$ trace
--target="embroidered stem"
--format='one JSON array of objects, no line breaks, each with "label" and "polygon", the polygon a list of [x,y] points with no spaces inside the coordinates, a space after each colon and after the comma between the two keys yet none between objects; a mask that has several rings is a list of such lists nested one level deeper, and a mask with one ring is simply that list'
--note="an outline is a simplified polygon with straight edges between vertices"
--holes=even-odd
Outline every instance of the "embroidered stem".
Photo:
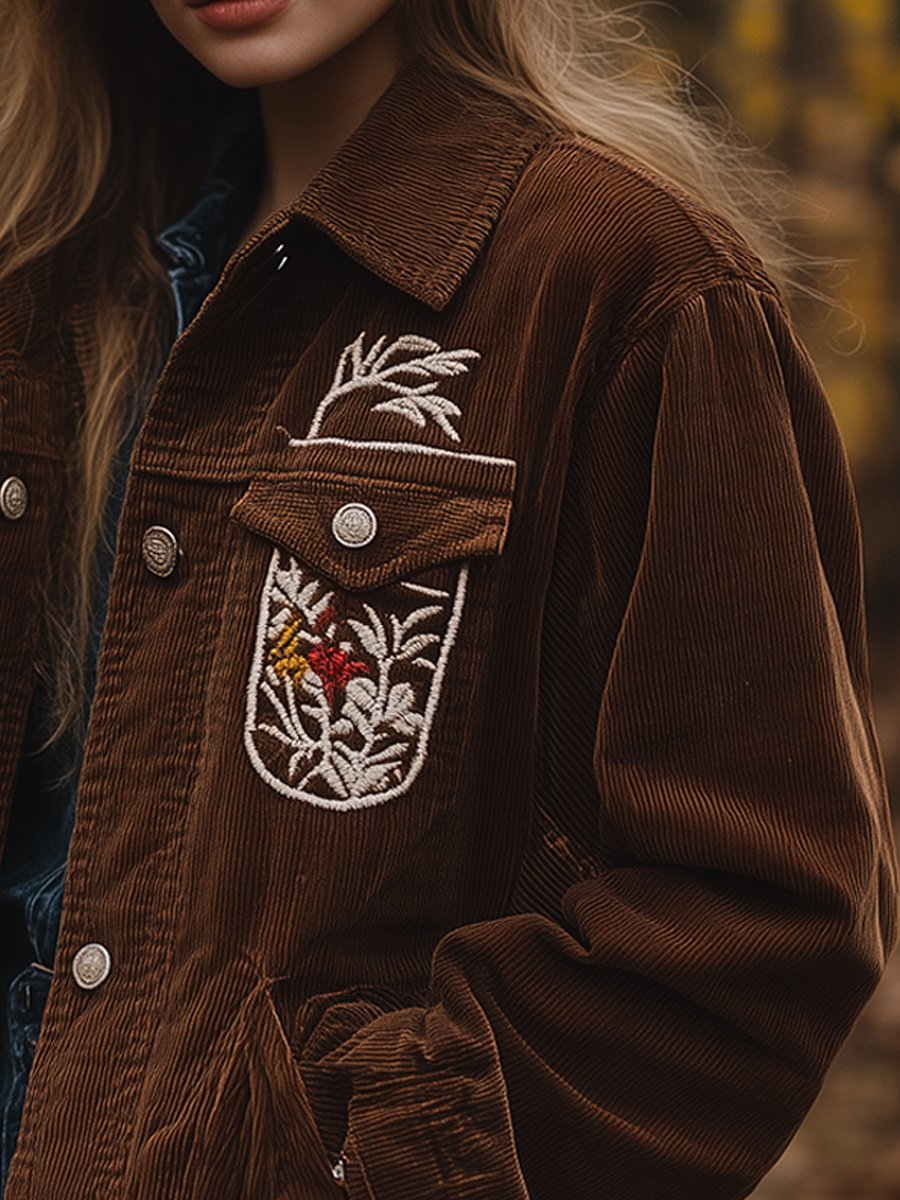
[{"label": "embroidered stem", "polygon": [[[438,380],[468,372],[468,362],[480,357],[479,352],[469,349],[443,350],[435,341],[415,335],[402,335],[383,350],[386,337],[379,338],[364,357],[363,350],[365,335],[363,330],[341,354],[332,384],[317,408],[305,439],[291,438],[288,444],[293,446],[318,437],[326,414],[337,401],[362,387],[380,388],[389,392],[390,398],[372,406],[372,411],[390,412],[403,417],[420,427],[432,420],[452,441],[459,441],[459,435],[451,420],[462,415],[459,407],[447,398],[437,394]],[[398,361],[390,361],[398,355],[405,355]]]}]

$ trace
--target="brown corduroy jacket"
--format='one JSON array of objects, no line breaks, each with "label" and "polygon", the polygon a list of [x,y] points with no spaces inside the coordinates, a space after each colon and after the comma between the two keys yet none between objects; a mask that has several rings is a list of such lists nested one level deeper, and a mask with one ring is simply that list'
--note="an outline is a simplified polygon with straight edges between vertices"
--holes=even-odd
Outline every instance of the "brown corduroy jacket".
[{"label": "brown corduroy jacket", "polygon": [[[6,1200],[567,1200],[734,1200],[747,1194],[791,1137],[881,970],[893,937],[893,854],[867,677],[858,521],[846,459],[818,379],[758,261],[724,223],[622,154],[590,140],[549,133],[509,103],[411,63],[308,190],[241,247],[169,358],[133,454],[72,843],[60,942]],[[58,547],[79,394],[79,310],[57,312],[52,278],[34,276],[31,298],[7,294],[0,305],[0,469],[26,482],[31,503],[19,521],[0,521],[0,795],[8,795],[31,691],[42,588]]]}]

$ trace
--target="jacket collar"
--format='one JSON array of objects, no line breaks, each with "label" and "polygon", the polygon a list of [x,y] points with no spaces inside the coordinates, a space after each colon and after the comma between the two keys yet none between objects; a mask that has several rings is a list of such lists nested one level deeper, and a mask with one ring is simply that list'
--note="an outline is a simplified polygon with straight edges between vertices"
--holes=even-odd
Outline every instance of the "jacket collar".
[{"label": "jacket collar", "polygon": [[507,99],[428,65],[420,56],[407,62],[349,139],[287,211],[325,231],[346,253],[384,280],[437,310],[446,306],[473,263],[535,147],[548,136],[546,128]]}]

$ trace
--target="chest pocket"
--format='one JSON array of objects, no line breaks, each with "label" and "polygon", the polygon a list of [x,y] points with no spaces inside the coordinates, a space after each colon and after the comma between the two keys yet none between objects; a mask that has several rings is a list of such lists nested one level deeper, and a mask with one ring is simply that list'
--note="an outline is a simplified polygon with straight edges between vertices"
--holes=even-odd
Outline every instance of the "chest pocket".
[{"label": "chest pocket", "polygon": [[295,469],[288,476],[254,481],[232,510],[231,519],[274,544],[262,590],[247,697],[244,742],[253,767],[271,788],[284,795],[335,810],[383,803],[407,791],[424,765],[449,659],[462,627],[471,558],[501,554],[509,525],[515,479],[514,461],[411,445],[322,438],[296,444]]}]

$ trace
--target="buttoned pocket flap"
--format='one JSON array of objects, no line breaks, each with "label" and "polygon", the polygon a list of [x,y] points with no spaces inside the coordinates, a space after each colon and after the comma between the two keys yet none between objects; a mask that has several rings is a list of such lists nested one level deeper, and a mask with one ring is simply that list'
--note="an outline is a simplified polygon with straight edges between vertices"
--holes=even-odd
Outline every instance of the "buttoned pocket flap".
[{"label": "buttoned pocket flap", "polygon": [[514,460],[401,444],[359,443],[323,438],[297,444],[290,473],[254,480],[230,512],[233,521],[287,549],[295,557],[345,589],[359,591],[378,587],[448,561],[502,553],[508,528],[515,481]]}]

